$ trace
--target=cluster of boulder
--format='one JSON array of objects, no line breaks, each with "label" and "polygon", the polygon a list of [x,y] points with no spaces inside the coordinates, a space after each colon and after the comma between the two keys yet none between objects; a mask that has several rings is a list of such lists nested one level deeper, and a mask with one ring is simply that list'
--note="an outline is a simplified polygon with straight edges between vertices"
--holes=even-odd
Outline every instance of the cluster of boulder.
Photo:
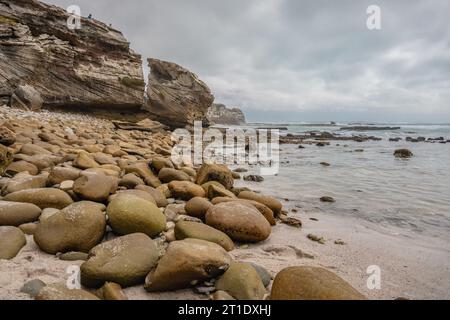
[{"label": "cluster of boulder", "polygon": [[[117,129],[110,121],[79,118],[55,118],[44,121],[38,117],[24,116],[17,120],[11,117],[0,125],[1,149],[4,155],[1,165],[3,176],[0,180],[0,259],[13,259],[29,241],[34,241],[41,251],[65,260],[81,260],[81,282],[84,289],[69,289],[61,284],[47,284],[36,281],[27,285],[33,288],[33,298],[40,300],[65,299],[97,299],[120,300],[127,298],[122,288],[143,284],[149,292],[165,291],[192,288],[195,292],[208,295],[213,299],[265,299],[268,295],[272,276],[261,266],[234,260],[230,252],[236,248],[236,243],[254,243],[267,240],[277,222],[286,218],[281,202],[272,197],[234,186],[236,175],[225,165],[205,164],[197,168],[189,163],[177,165],[169,157],[171,144],[169,131],[156,133]],[[318,268],[298,267],[281,271],[272,283],[271,299],[357,299],[364,298],[344,281],[329,271]]]}]

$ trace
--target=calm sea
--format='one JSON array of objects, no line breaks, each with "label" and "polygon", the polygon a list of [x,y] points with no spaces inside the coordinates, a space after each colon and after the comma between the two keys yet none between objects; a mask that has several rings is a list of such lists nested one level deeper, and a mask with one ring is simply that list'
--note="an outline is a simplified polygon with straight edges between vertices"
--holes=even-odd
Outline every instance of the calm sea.
[{"label": "calm sea", "polygon": [[[406,136],[432,138],[443,137],[450,140],[450,124],[440,125],[408,124],[390,124],[385,126],[401,126],[401,130],[356,132],[339,130],[342,126],[316,126],[308,124],[276,125],[288,128],[280,134],[300,133],[312,130],[334,132],[346,135],[371,135],[381,137],[382,141],[369,141],[360,143],[351,141],[331,141],[331,146],[321,147],[305,144],[305,149],[299,149],[297,145],[281,145],[280,155],[281,167],[277,176],[266,176],[263,183],[251,183],[254,188],[297,203],[306,212],[322,211],[329,214],[349,216],[369,221],[382,228],[408,236],[418,233],[428,236],[450,240],[450,144],[430,143],[412,143],[404,140]],[[407,148],[414,152],[414,157],[406,160],[393,157],[394,149]],[[326,204],[319,201],[321,196],[331,196],[337,200],[334,204]],[[401,142],[389,142],[390,137],[403,137]],[[256,124],[249,127],[264,127],[268,124]],[[321,162],[330,163],[329,167],[322,166]],[[354,152],[362,148],[364,152]]]}]

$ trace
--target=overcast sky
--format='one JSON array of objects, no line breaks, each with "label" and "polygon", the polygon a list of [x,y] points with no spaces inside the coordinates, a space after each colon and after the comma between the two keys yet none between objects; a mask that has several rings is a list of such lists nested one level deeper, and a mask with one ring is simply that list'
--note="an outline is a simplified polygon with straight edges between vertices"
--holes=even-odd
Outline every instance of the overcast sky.
[{"label": "overcast sky", "polygon": [[[130,42],[133,49],[142,54],[143,58],[154,57],[175,62],[193,71],[210,86],[218,102],[240,107],[251,121],[299,122],[304,121],[397,121],[450,123],[450,0],[338,0],[148,0],[44,0],[65,8],[73,4],[79,5],[83,16],[91,14],[96,18],[121,30]],[[370,30],[366,27],[367,7],[374,4],[381,8],[381,30]]]}]

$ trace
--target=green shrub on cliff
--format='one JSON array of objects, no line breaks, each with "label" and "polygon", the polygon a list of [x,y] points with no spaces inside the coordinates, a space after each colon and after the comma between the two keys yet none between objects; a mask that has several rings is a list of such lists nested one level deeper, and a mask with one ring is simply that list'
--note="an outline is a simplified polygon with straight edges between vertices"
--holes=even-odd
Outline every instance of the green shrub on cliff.
[{"label": "green shrub on cliff", "polygon": [[14,25],[18,23],[14,20],[10,18],[6,17],[0,15],[0,25],[3,24],[10,25]]},{"label": "green shrub on cliff", "polygon": [[133,78],[126,76],[127,77],[119,78],[119,81],[124,85],[131,88],[140,88],[144,86],[145,84],[145,82],[144,81],[139,79]]}]

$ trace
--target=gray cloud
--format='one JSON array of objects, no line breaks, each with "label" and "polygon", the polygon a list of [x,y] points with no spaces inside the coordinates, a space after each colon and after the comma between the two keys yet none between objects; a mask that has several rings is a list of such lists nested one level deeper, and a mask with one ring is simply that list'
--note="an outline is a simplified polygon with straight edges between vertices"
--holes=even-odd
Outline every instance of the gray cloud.
[{"label": "gray cloud", "polygon": [[[194,71],[211,87],[218,101],[241,108],[255,121],[324,121],[335,120],[402,121],[423,121],[450,122],[450,26],[448,19],[450,4],[448,0],[425,1],[387,0],[342,0],[338,1],[312,0],[307,1],[289,0],[216,0],[133,0],[126,2],[112,0],[46,0],[45,2],[65,7],[74,4],[80,5],[83,16],[92,13],[94,17],[118,28],[131,42],[134,49],[145,57],[155,57],[176,62]],[[366,27],[366,8],[372,4],[381,6],[382,31],[369,31]]]}]

